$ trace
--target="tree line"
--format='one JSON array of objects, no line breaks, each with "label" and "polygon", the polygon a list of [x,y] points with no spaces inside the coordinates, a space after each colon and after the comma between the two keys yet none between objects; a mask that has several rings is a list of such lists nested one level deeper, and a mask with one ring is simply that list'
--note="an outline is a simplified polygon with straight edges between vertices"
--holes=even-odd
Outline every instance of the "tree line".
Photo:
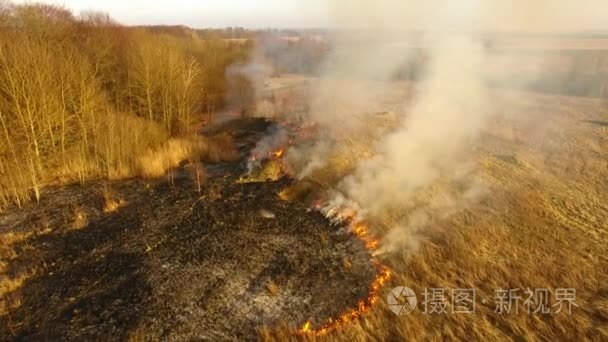
[{"label": "tree line", "polygon": [[[249,58],[251,43],[235,44],[219,39],[202,39],[193,31],[187,28],[168,30],[122,26],[103,13],[87,12],[77,16],[62,7],[39,4],[15,5],[0,1],[0,209],[13,205],[20,205],[33,198],[39,199],[44,185],[59,182],[87,181],[91,179],[128,177],[136,174],[140,156],[160,147],[173,137],[193,135],[204,116],[225,107],[229,83],[224,72],[229,65]],[[247,87],[246,80],[241,80],[241,87]]]}]

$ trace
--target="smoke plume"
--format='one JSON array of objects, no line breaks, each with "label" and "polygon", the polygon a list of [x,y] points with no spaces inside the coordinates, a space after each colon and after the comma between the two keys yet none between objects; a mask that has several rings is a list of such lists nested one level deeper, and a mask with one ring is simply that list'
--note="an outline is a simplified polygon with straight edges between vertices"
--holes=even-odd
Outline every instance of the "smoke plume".
[{"label": "smoke plume", "polygon": [[272,126],[269,130],[268,134],[263,137],[256,145],[252,152],[251,156],[248,162],[248,173],[250,174],[260,168],[265,160],[272,158],[272,153],[280,150],[287,146],[289,141],[289,137],[286,130],[279,126]]},{"label": "smoke plume", "polygon": [[484,98],[483,79],[480,73],[482,62],[481,46],[477,43],[463,36],[451,36],[443,38],[436,45],[429,75],[419,91],[419,97],[400,127],[378,143],[377,154],[371,159],[363,161],[352,175],[345,179],[340,185],[351,199],[363,206],[372,215],[379,215],[386,210],[401,204],[418,191],[431,184],[446,172],[452,172],[454,167],[467,161],[464,156],[483,124],[485,111],[483,110]]},{"label": "smoke plume", "polygon": [[[605,18],[598,17],[597,13],[606,13],[607,6],[600,1],[590,0],[584,3],[565,0],[538,1],[510,0],[476,1],[429,0],[421,4],[403,1],[334,0],[330,6],[336,32],[322,78],[313,97],[310,116],[319,126],[319,140],[304,151],[295,151],[301,165],[300,176],[307,177],[328,164],[328,157],[340,153],[340,142],[352,137],[374,136],[369,114],[387,110],[380,105],[386,102],[395,74],[413,58],[412,47],[423,49],[427,57],[424,75],[416,90],[416,98],[402,111],[397,108],[397,125],[387,134],[376,136],[369,144],[373,152],[371,158],[362,158],[350,173],[336,185],[336,194],[327,211],[335,207],[356,207],[360,215],[373,220],[388,221],[391,228],[386,233],[385,249],[390,250],[406,246],[404,237],[423,229],[431,211],[447,213],[464,205],[482,191],[480,184],[470,177],[474,162],[471,151],[491,112],[488,108],[488,76],[491,70],[481,32],[569,32],[596,29]],[[429,199],[407,214],[402,212],[412,207],[409,202],[442,180],[457,181],[466,184],[460,191]],[[502,63],[512,63],[506,54]]]}]

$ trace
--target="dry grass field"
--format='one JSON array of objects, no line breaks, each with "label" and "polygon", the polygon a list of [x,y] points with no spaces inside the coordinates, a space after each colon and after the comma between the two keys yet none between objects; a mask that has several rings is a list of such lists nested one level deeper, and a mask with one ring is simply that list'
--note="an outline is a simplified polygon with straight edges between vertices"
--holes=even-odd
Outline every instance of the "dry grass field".
[{"label": "dry grass field", "polygon": [[[317,336],[313,333],[294,336],[291,330],[283,328],[262,331],[261,337],[266,340],[294,339],[359,341],[374,340],[482,340],[489,341],[512,340],[593,340],[608,340],[608,136],[608,103],[595,99],[553,96],[530,93],[501,91],[493,94],[495,117],[476,146],[476,175],[483,185],[481,201],[447,215],[435,212],[422,230],[415,232],[416,248],[381,257],[393,271],[393,277],[381,292],[379,304],[364,318],[323,336]],[[556,314],[557,306],[548,314],[528,314],[526,288],[549,289],[549,305],[556,304],[556,288],[576,288],[576,298],[570,315],[566,309]],[[397,286],[411,287],[418,296],[418,308],[409,314],[398,317],[387,308],[386,299],[390,289]],[[451,313],[451,289],[476,289],[476,314]],[[424,289],[444,288],[447,313],[423,313]],[[497,313],[496,289],[519,289],[519,312]]]},{"label": "dry grass field", "polygon": [[[258,339],[269,341],[298,340],[344,341],[459,340],[507,341],[608,340],[608,101],[596,98],[553,95],[502,89],[492,89],[489,120],[473,145],[470,180],[476,184],[470,198],[458,199],[467,185],[444,177],[402,207],[411,225],[399,248],[384,253],[383,246],[393,238],[386,222],[370,222],[368,230],[381,243],[376,259],[390,270],[391,278],[376,288],[370,254],[375,252],[356,239],[363,235],[333,226],[305,200],[332,187],[353,170],[356,163],[373,155],[373,140],[396,127],[399,115],[415,97],[417,85],[403,81],[385,87],[349,79],[316,84],[317,78],[292,74],[268,79],[261,91],[263,112],[276,123],[261,119],[205,137],[189,135],[172,138],[135,154],[130,166],[117,167],[102,186],[96,182],[84,187],[58,185],[75,181],[67,171],[56,176],[49,197],[20,209],[10,209],[0,217],[0,332],[0,338],[62,337],[146,340],[193,337]],[[321,87],[353,89],[342,93],[344,99],[327,96],[327,115],[371,116],[371,120],[355,120],[370,130],[369,135],[353,136],[349,122],[325,132],[341,142],[348,153],[324,156],[327,166],[310,174],[311,183],[288,178],[282,157],[270,160],[256,178],[244,171],[252,148],[268,133],[267,126],[285,124],[283,115],[303,116],[315,107],[306,98]],[[496,59],[489,72],[500,76],[533,73],[541,63],[550,73],[575,71],[572,56],[528,54],[516,63]],[[551,40],[542,45],[525,40],[498,42],[495,49],[536,50],[607,50],[607,39]],[[387,295],[397,286],[409,287],[417,294],[417,306],[408,314],[396,315],[388,308]],[[475,289],[475,313],[455,313],[453,289]],[[528,313],[526,290],[547,289],[549,313]],[[320,334],[318,328],[364,302],[365,314]],[[425,313],[425,290],[442,289],[445,297],[435,303],[445,306],[446,313]],[[574,307],[556,312],[561,289],[575,289]],[[509,313],[498,313],[499,290],[513,290]],[[240,290],[245,307],[232,303],[229,320],[224,304]],[[237,286],[223,276],[232,265],[239,266]],[[340,299],[342,288],[350,288],[354,295]],[[371,293],[379,295],[374,300],[357,298]],[[255,270],[243,260],[255,261]]]},{"label": "dry grass field", "polygon": [[[263,340],[341,340],[345,341],[390,340],[453,340],[522,341],[589,340],[602,341],[608,339],[608,158],[608,102],[599,99],[550,95],[519,91],[493,90],[492,117],[474,147],[474,177],[480,186],[475,201],[446,211],[441,204],[429,207],[427,222],[411,234],[409,247],[377,256],[391,271],[391,278],[378,292],[377,304],[359,319],[343,324],[323,335],[315,334],[313,329],[327,322],[311,320],[313,332],[299,332],[293,320],[281,325],[261,326],[258,337]],[[0,231],[0,296],[8,299],[0,304],[0,317],[21,307],[19,297],[8,295],[17,293],[37,274],[44,274],[35,263],[28,268],[11,269],[11,262],[37,250],[29,241],[44,240],[46,235],[55,236],[46,218],[41,217],[35,231]],[[388,309],[386,298],[392,287],[409,286],[417,295],[419,305],[410,313],[400,317]],[[453,289],[476,289],[475,314],[452,313],[452,293]],[[551,313],[528,313],[526,289],[548,289]],[[445,289],[446,313],[424,313],[423,292],[434,288]],[[518,289],[518,312],[498,313],[496,289]],[[87,208],[75,207],[73,217],[68,226],[78,232],[68,234],[87,234],[92,218],[87,216]],[[575,305],[570,315],[565,308],[558,314],[554,305],[560,288],[576,289]],[[426,200],[436,204],[449,198],[458,184],[446,182],[434,186]],[[104,194],[104,213],[111,215],[134,201]],[[411,98],[412,85],[399,83],[387,98]],[[135,326],[125,332],[135,340],[145,340],[149,337],[144,328]],[[370,232],[379,237],[387,234],[382,225],[370,225]],[[352,139],[351,149],[369,148],[363,140]],[[319,182],[328,185],[340,178],[338,171]],[[160,156],[175,154],[169,145],[156,153]],[[391,128],[390,116],[376,115],[378,120]],[[214,159],[204,145],[204,159]],[[19,322],[11,321],[13,328],[19,330]],[[387,99],[389,109],[399,110]],[[408,203],[409,208],[415,208],[418,203]],[[348,270],[349,263],[345,260],[343,267]]]},{"label": "dry grass field", "polygon": [[221,6],[200,0],[181,7],[165,1],[118,6],[107,0],[83,11],[82,1],[0,0],[0,341],[470,341],[608,341],[608,6],[606,0],[474,1],[333,0],[329,1],[223,1]]}]

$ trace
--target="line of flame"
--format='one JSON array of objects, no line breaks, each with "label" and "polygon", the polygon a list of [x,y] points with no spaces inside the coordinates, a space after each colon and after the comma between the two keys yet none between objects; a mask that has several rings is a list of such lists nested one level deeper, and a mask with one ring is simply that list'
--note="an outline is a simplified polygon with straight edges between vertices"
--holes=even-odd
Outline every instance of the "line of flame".
[{"label": "line of flame", "polygon": [[[312,327],[311,321],[307,321],[297,333],[303,334],[321,336],[346,325],[351,322],[360,318],[371,310],[377,302],[379,297],[379,292],[383,286],[391,277],[391,272],[389,268],[378,261],[374,259],[378,271],[375,278],[370,287],[369,294],[367,298],[358,302],[358,307],[345,312],[335,319],[331,319],[325,324],[317,328]],[[379,241],[374,238],[369,232],[367,224],[361,221],[356,221],[357,216],[355,211],[351,209],[349,209],[325,213],[331,218],[333,222],[339,221],[348,224],[353,234],[362,241],[367,249],[371,251],[376,250],[379,245]],[[315,207],[320,208],[319,203]]]}]

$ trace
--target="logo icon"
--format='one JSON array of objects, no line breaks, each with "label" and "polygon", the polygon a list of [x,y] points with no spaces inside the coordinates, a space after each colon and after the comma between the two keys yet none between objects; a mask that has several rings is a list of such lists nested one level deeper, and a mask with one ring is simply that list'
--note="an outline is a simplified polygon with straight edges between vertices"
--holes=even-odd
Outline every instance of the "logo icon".
[{"label": "logo icon", "polygon": [[398,315],[404,315],[408,314],[413,311],[416,307],[417,303],[417,299],[416,295],[413,290],[407,287],[401,286],[392,289],[389,293],[387,299],[388,306],[391,311]]}]

